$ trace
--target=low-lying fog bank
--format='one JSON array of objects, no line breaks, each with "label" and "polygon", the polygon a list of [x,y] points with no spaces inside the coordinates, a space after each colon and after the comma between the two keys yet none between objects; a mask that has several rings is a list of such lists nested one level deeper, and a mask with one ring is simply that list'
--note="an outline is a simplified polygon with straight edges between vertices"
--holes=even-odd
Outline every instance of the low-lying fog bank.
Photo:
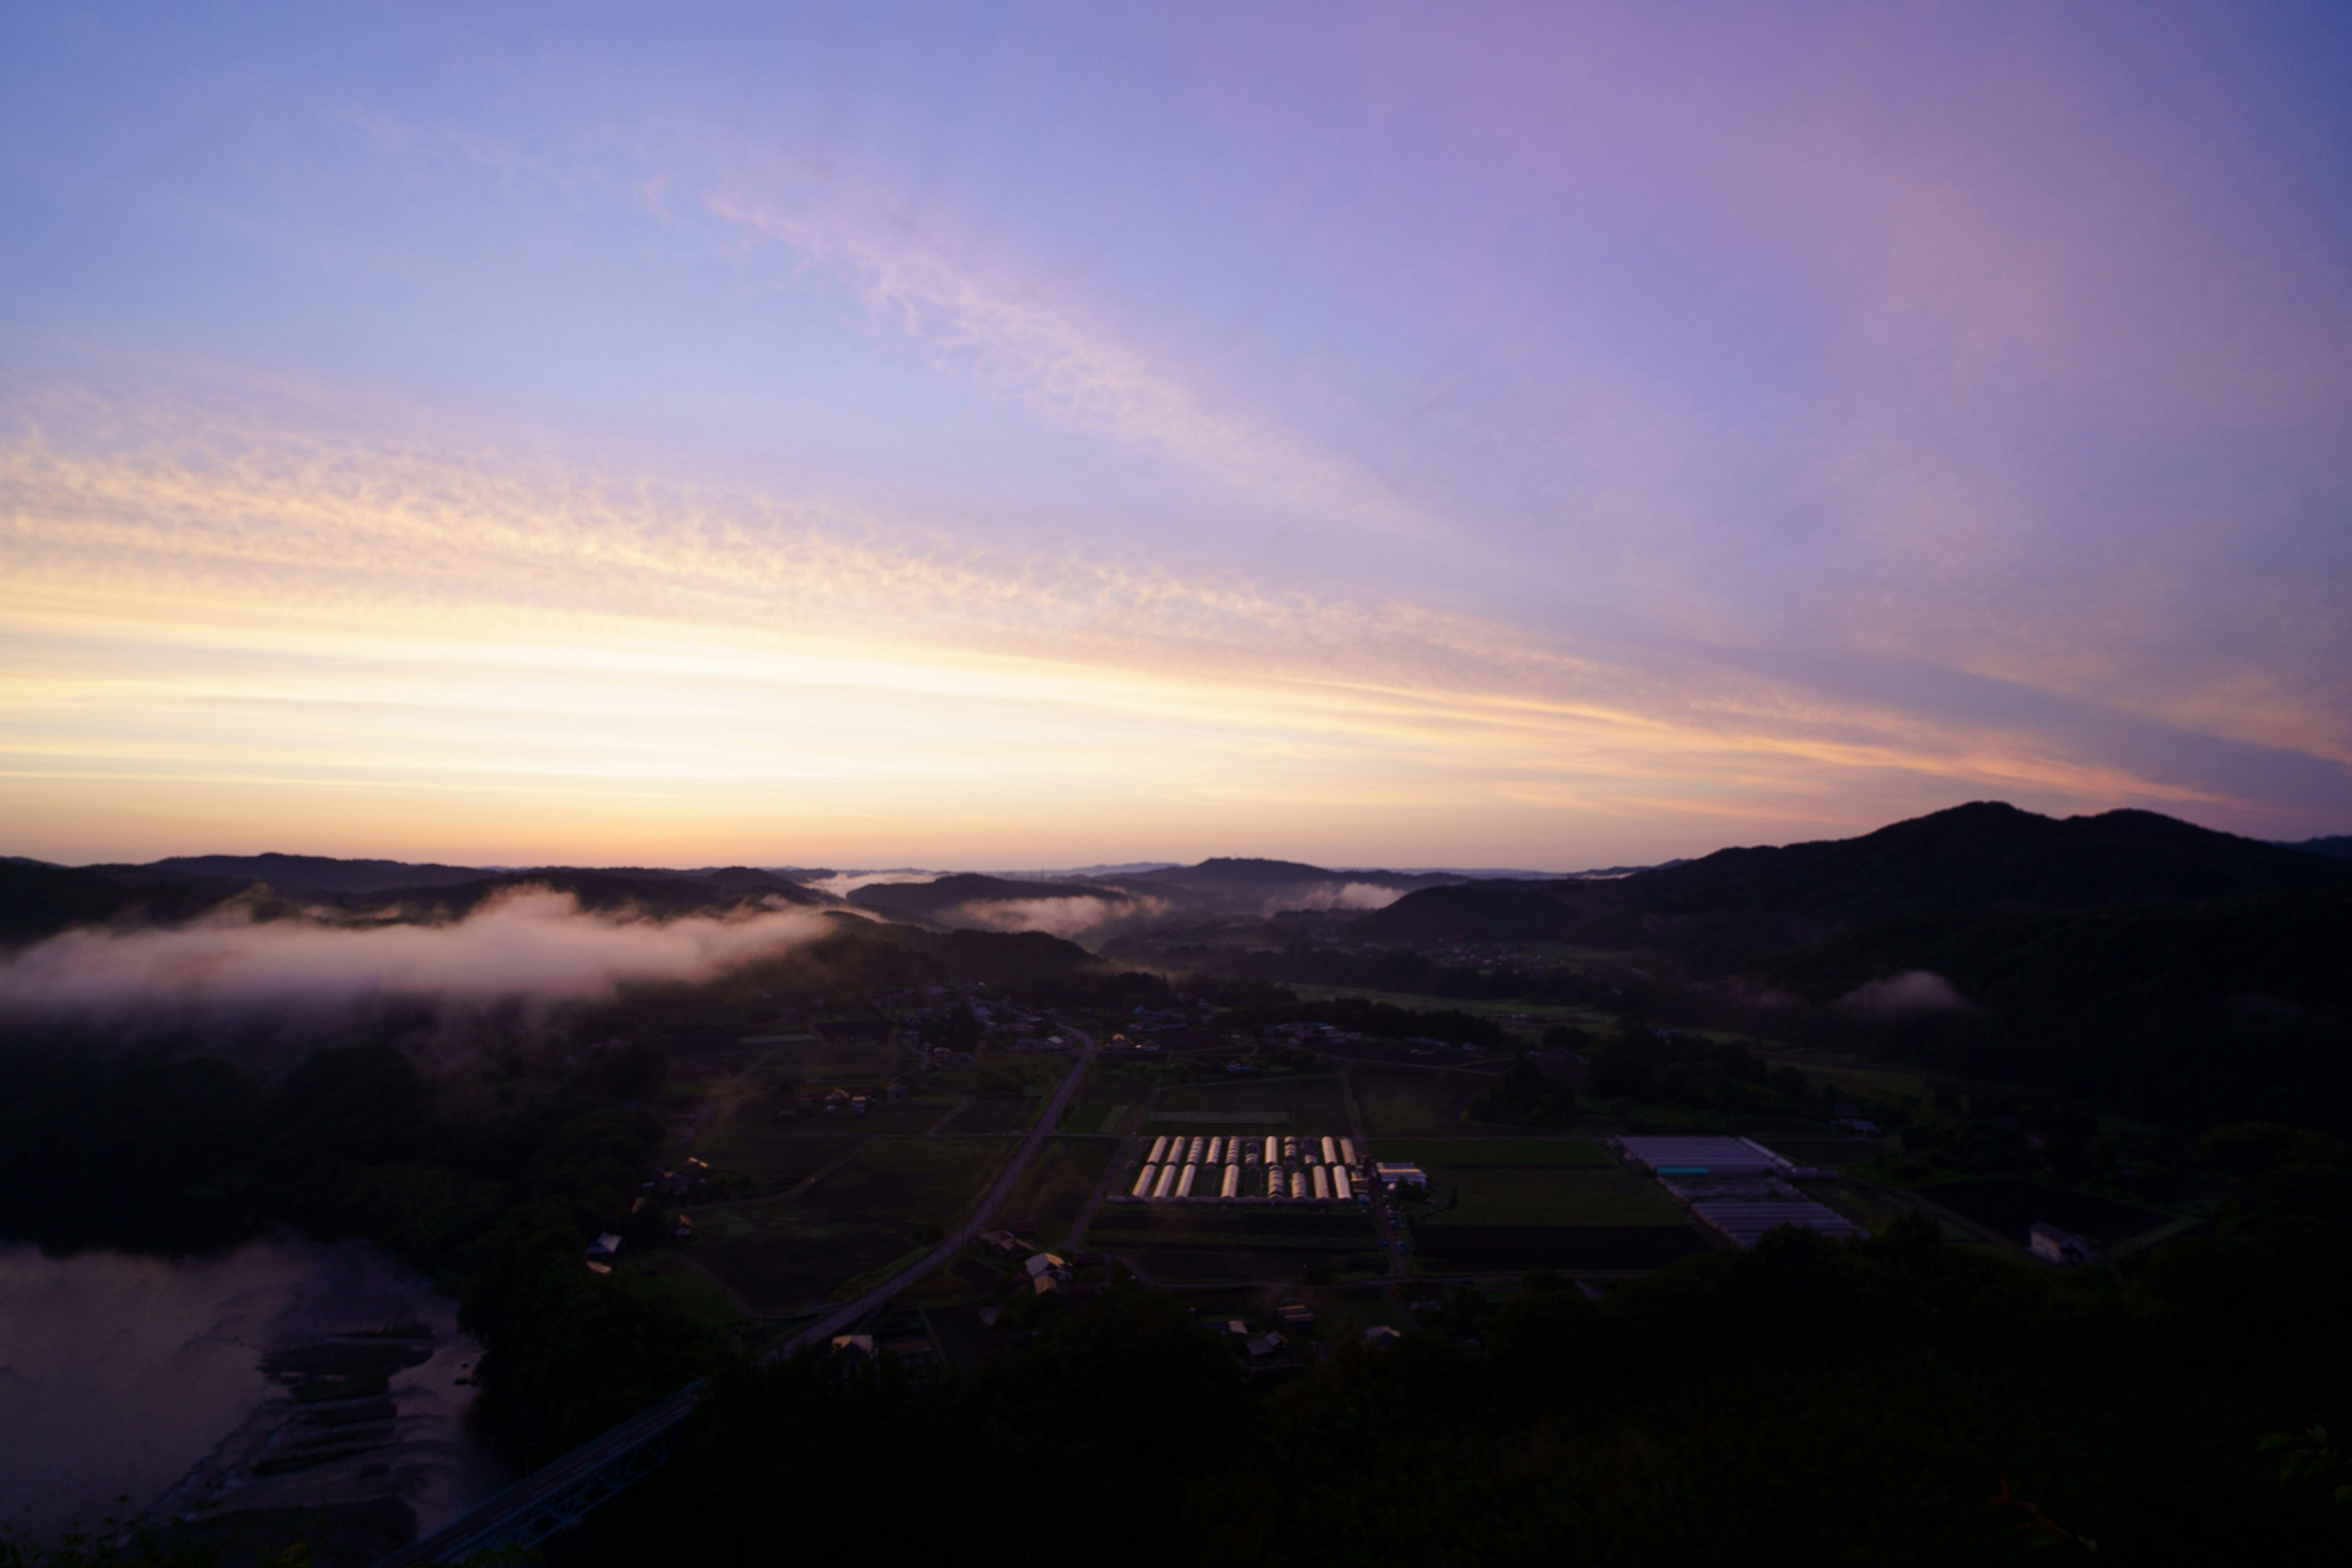
[{"label": "low-lying fog bank", "polygon": [[459,921],[426,924],[315,916],[262,921],[235,904],[185,925],[138,928],[89,926],[65,931],[0,960],[0,1007],[20,1014],[106,1014],[159,1003],[209,1007],[336,1004],[401,993],[470,998],[593,996],[628,980],[698,981],[747,959],[815,940],[830,929],[826,917],[798,907],[655,920],[623,911],[583,911],[571,894],[526,887],[493,899]]}]

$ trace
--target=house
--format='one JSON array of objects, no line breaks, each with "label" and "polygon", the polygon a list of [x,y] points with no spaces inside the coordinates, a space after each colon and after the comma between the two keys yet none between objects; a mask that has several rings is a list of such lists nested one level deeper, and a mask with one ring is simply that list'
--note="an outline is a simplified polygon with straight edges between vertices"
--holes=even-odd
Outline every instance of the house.
[{"label": "house", "polygon": [[1000,1229],[980,1233],[975,1240],[1005,1257],[1011,1257],[1030,1249],[1009,1230]]},{"label": "house", "polygon": [[1362,1339],[1366,1345],[1375,1348],[1395,1343],[1402,1337],[1397,1330],[1384,1325],[1376,1325],[1366,1330]]},{"label": "house", "polygon": [[2044,1222],[2034,1222],[2029,1230],[2030,1248],[2035,1257],[2054,1265],[2064,1266],[2085,1264],[2091,1260],[2091,1246],[2085,1238]]},{"label": "house", "polygon": [[1311,1309],[1302,1304],[1291,1303],[1278,1308],[1275,1315],[1277,1321],[1286,1328],[1304,1329],[1311,1327],[1316,1321],[1316,1314]]},{"label": "house", "polygon": [[1034,1273],[1032,1277],[1033,1290],[1038,1297],[1069,1292],[1071,1289],[1071,1275],[1065,1269],[1047,1269]]},{"label": "house", "polygon": [[872,1360],[876,1353],[876,1344],[872,1334],[853,1334],[835,1335],[831,1342],[831,1349],[835,1353],[856,1353]]},{"label": "house", "polygon": [[1025,1260],[1024,1268],[1033,1279],[1050,1270],[1067,1271],[1066,1260],[1052,1253],[1039,1252],[1034,1254]]},{"label": "house", "polygon": [[1241,1320],[1228,1319],[1213,1321],[1207,1325],[1213,1331],[1233,1337],[1245,1339],[1249,1336],[1246,1324]]},{"label": "house", "polygon": [[586,1256],[593,1259],[608,1259],[617,1255],[623,1247],[623,1238],[617,1234],[603,1233],[585,1250]]},{"label": "house", "polygon": [[1402,1163],[1374,1163],[1373,1171],[1376,1181],[1383,1187],[1391,1191],[1403,1186],[1427,1187],[1428,1181],[1424,1172],[1417,1164]]},{"label": "house", "polygon": [[674,1238],[679,1240],[691,1240],[695,1233],[694,1222],[688,1217],[681,1215],[677,1217],[673,1231]]},{"label": "house", "polygon": [[1279,1331],[1270,1331],[1266,1334],[1248,1339],[1244,1347],[1251,1361],[1263,1362],[1281,1354],[1286,1348],[1286,1342]]}]

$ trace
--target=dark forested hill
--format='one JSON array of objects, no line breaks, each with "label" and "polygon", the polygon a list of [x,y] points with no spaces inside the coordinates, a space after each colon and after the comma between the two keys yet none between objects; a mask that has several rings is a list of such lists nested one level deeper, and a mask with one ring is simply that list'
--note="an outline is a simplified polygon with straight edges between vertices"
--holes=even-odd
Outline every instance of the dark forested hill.
[{"label": "dark forested hill", "polygon": [[35,942],[72,926],[131,917],[169,921],[187,919],[238,892],[247,883],[187,875],[172,876],[108,875],[93,869],[67,868],[19,860],[0,861],[0,944]]},{"label": "dark forested hill", "polygon": [[1407,890],[1464,880],[1447,872],[1397,872],[1386,870],[1334,870],[1301,863],[1262,858],[1213,858],[1190,867],[1174,867],[1118,879],[1124,882],[1171,887],[1211,895],[1261,897],[1286,889],[1324,884],[1366,883]]},{"label": "dark forested hill", "polygon": [[215,855],[167,858],[142,867],[99,867],[100,871],[160,871],[239,881],[261,881],[277,888],[337,893],[362,893],[401,889],[454,885],[478,880],[494,873],[478,868],[429,863],[416,864],[378,859],[347,859],[313,856],[266,853],[250,856]]},{"label": "dark forested hill", "polygon": [[1417,891],[1356,923],[1355,931],[1367,940],[1390,942],[1560,937],[1595,944],[1676,950],[1701,970],[1723,970],[1777,948],[1821,941],[1874,920],[1967,910],[2078,910],[2150,902],[2182,902],[2352,885],[2352,864],[2214,831],[2143,810],[2053,819],[1998,803],[1977,803],[1895,824],[1858,838],[1733,849],[1608,881],[1492,882]]},{"label": "dark forested hill", "polygon": [[1636,874],[1609,887],[1645,910],[1664,914],[1766,910],[1800,910],[1847,922],[1881,916],[1968,909],[2077,909],[2133,902],[2192,900],[2313,889],[2352,879],[2352,868],[2334,866],[2305,853],[2200,827],[2154,813],[2129,809],[2056,820],[1994,802],[1979,802],[1898,823],[1861,837],[1763,848],[1729,848],[1683,865]]},{"label": "dark forested hill", "polygon": [[1124,896],[1111,889],[1087,884],[1034,882],[962,872],[927,882],[877,883],[856,889],[849,895],[849,901],[866,908],[912,913],[929,919],[938,919],[945,912],[967,904],[1076,898],[1118,900]]},{"label": "dark forested hill", "polygon": [[2180,904],[2143,904],[2085,911],[1991,911],[1911,917],[1871,924],[1824,943],[1774,956],[1759,966],[1769,978],[1815,1003],[1831,1003],[1874,981],[1920,970],[1944,976],[1968,1007],[1883,1025],[1897,1052],[1973,1077],[2053,1085],[2099,1101],[2196,1123],[2247,1115],[2352,1131],[2352,885],[2326,889]]},{"label": "dark forested hill", "polygon": [[1360,940],[1403,944],[1417,944],[1452,941],[1510,941],[1555,939],[1571,934],[1585,917],[1552,892],[1553,884],[1496,880],[1423,889],[1355,921],[1349,931]]}]

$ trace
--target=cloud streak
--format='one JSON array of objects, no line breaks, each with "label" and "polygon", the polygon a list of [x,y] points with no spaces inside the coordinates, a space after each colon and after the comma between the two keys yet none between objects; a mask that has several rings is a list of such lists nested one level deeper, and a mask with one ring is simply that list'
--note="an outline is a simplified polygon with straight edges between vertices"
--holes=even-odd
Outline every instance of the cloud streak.
[{"label": "cloud streak", "polygon": [[782,244],[804,264],[838,278],[875,321],[895,327],[942,368],[965,374],[1055,417],[1152,450],[1276,510],[1360,531],[1427,539],[1437,531],[1434,522],[1365,469],[1289,432],[1273,416],[1235,412],[1202,395],[1184,377],[1114,331],[1083,321],[1067,289],[982,259],[980,248],[908,224],[865,215],[883,205],[871,196],[851,201],[835,182],[823,205],[796,210],[746,194],[714,195],[705,203],[710,215],[751,235]]},{"label": "cloud streak", "polygon": [[[0,676],[0,752],[30,809],[87,818],[165,787],[232,816],[262,792],[352,792],[389,819],[432,799],[465,805],[484,839],[409,846],[438,859],[866,860],[919,855],[934,865],[1048,863],[1100,850],[1229,852],[1237,835],[1317,858],[1519,862],[1564,820],[1586,825],[1563,861],[1643,860],[1692,849],[1670,827],[1681,815],[1735,814],[1810,833],[1996,792],[2040,807],[2325,805],[2341,767],[2298,753],[2220,755],[2211,739],[2042,696],[1889,666],[1871,679],[1744,653],[1615,647],[1601,658],[1492,619],[1394,598],[1372,602],[1102,562],[984,550],[812,500],[485,452],[330,437],[280,423],[52,389],[16,399],[0,446],[0,639],[16,651]],[[843,828],[876,812],[938,826],[936,837]],[[583,852],[659,818],[672,843]],[[979,840],[939,809],[947,790],[994,827]],[[780,805],[825,832],[772,837]],[[1648,837],[1592,833],[1590,824],[1640,820]],[[676,838],[682,813],[709,837]]]}]

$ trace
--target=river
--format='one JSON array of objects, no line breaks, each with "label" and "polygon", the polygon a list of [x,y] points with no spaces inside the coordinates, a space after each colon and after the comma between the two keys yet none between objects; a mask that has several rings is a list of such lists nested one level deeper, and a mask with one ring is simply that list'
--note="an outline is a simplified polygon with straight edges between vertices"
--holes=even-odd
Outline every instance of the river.
[{"label": "river", "polygon": [[272,1237],[208,1258],[156,1258],[99,1251],[50,1258],[30,1245],[0,1244],[0,1524],[45,1538],[112,1519],[221,1521],[262,1510],[335,1509],[357,1531],[322,1560],[368,1561],[376,1543],[411,1529],[430,1533],[512,1479],[464,1422],[480,1347],[458,1331],[454,1302],[372,1246]]}]

